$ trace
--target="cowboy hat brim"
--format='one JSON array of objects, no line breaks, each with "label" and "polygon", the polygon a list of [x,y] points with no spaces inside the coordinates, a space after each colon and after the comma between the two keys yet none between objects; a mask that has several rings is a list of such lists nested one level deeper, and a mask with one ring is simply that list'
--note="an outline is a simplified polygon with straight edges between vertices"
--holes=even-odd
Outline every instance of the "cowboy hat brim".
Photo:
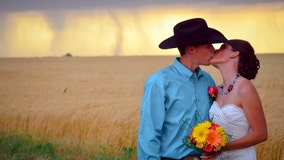
[{"label": "cowboy hat brim", "polygon": [[197,39],[189,40],[182,42],[177,42],[175,35],[168,38],[163,41],[159,44],[159,48],[163,49],[167,49],[174,48],[181,46],[194,45],[206,44],[219,43],[224,43],[228,41],[221,32],[217,31],[217,30],[212,28],[208,28],[209,30],[210,36],[208,38],[202,39]]}]

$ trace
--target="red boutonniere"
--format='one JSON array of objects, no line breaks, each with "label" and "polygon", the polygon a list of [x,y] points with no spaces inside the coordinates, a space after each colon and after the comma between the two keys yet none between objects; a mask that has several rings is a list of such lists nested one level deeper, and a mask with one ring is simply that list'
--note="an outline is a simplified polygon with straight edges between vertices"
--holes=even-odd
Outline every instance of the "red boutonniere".
[{"label": "red boutonniere", "polygon": [[208,93],[210,100],[214,101],[216,98],[216,93],[217,95],[216,91],[217,93],[217,88],[214,86],[209,86],[208,89]]}]

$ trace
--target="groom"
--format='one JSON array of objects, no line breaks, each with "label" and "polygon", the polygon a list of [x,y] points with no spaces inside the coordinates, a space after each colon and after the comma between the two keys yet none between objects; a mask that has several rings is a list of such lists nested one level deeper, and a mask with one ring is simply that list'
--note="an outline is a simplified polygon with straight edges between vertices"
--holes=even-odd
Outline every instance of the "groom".
[{"label": "groom", "polygon": [[175,59],[172,65],[161,70],[155,73],[148,78],[144,85],[144,92],[142,100],[140,118],[140,126],[138,136],[138,142],[137,147],[139,160],[146,160],[195,159],[200,157],[201,153],[185,146],[182,141],[184,137],[189,135],[191,131],[191,127],[181,127],[180,122],[184,121],[190,126],[197,125],[196,114],[203,120],[208,119],[209,115],[210,99],[207,92],[209,86],[215,86],[214,81],[210,75],[199,68],[199,65],[209,65],[209,61],[213,56],[214,48],[211,43],[222,43],[227,41],[223,34],[216,30],[208,27],[206,21],[200,18],[194,18],[178,23],[174,28],[174,35],[161,42],[159,46],[162,49],[178,48],[180,56]]}]

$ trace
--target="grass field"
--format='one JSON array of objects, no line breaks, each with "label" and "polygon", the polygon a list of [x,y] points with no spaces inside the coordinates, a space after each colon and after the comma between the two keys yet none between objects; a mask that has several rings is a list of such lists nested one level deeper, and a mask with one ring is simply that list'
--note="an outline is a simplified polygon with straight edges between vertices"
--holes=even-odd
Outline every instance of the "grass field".
[{"label": "grass field", "polygon": [[[8,134],[14,133],[31,135],[34,139],[43,139],[56,144],[60,144],[67,147],[79,145],[90,151],[84,154],[96,152],[102,146],[106,148],[105,153],[112,156],[120,154],[123,149],[128,148],[135,150],[136,146],[136,141],[139,124],[139,113],[144,81],[152,73],[162,68],[172,64],[174,57],[169,56],[159,57],[143,57],[108,57],[32,58],[0,58],[0,130]],[[258,157],[261,160],[277,160],[284,159],[284,130],[283,126],[284,118],[284,108],[282,103],[284,86],[284,70],[282,69],[284,62],[284,55],[258,55],[261,63],[261,68],[257,78],[253,81],[261,97],[267,121],[269,132],[269,137],[267,141],[256,146]],[[212,67],[202,67],[213,76],[217,84],[221,83],[221,78],[217,70]],[[76,158],[83,159],[87,155]]]}]

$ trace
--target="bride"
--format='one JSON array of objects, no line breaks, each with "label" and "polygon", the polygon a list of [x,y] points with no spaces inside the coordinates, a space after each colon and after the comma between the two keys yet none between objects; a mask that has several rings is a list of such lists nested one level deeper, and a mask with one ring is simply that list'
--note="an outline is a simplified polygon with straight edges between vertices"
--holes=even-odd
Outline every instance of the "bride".
[{"label": "bride", "polygon": [[253,47],[246,41],[234,39],[236,40],[230,40],[222,45],[216,52],[210,63],[217,68],[218,68],[222,75],[223,80],[223,84],[218,86],[217,97],[210,109],[210,116],[213,120],[215,122],[221,125],[229,136],[229,142],[223,150],[213,155],[207,155],[204,153],[201,157],[201,159],[213,159],[246,160],[252,160],[256,159],[256,152],[253,146],[266,140],[268,135],[266,122],[260,98],[255,87],[250,80],[255,78],[259,67],[259,61],[255,55]]}]

